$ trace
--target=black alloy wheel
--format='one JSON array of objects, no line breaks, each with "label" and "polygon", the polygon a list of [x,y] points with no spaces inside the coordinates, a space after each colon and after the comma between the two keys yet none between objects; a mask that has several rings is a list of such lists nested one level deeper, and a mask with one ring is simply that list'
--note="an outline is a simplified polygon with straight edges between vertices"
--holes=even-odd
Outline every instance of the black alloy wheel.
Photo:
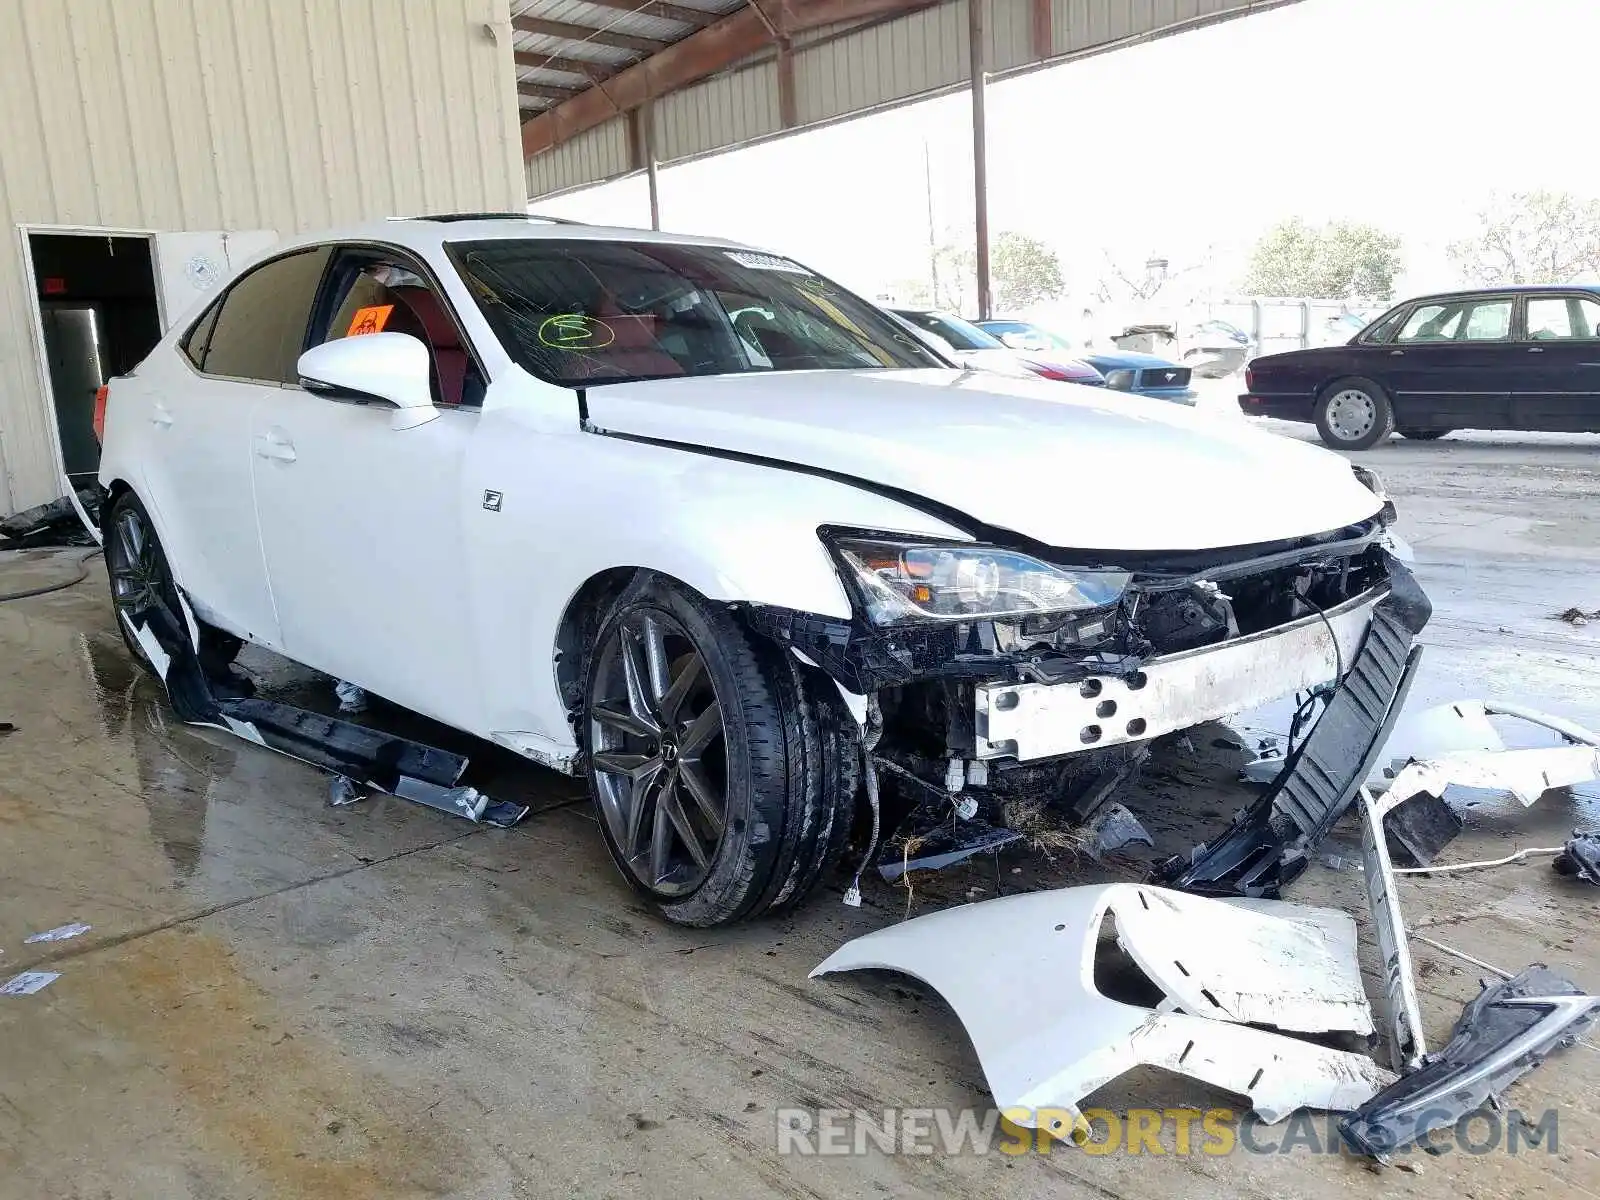
[{"label": "black alloy wheel", "polygon": [[653,896],[669,900],[690,893],[705,881],[728,826],[727,759],[722,707],[704,658],[683,626],[664,610],[640,609],[613,626],[595,665],[599,692],[588,708],[590,756],[600,810],[620,859],[635,881]]}]

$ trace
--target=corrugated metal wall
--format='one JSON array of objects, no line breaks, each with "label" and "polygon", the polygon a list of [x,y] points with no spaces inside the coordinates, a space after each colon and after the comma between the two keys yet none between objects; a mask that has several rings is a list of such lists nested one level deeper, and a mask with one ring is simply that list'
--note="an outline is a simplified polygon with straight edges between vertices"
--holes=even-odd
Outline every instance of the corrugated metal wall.
[{"label": "corrugated metal wall", "polygon": [[[816,29],[793,39],[797,129],[963,86],[968,78],[968,15],[965,0],[950,1],[848,33]],[[995,76],[1026,69],[1052,58],[1085,53],[1118,42],[1193,23],[1277,7],[1296,0],[1051,0],[1051,45],[1046,55],[1035,54],[1033,0],[985,0],[989,65]],[[661,161],[695,157],[784,133],[778,109],[776,69],[770,61],[729,71],[655,100],[655,141]],[[535,196],[614,178],[632,169],[624,119],[618,118],[528,161],[529,193]]]},{"label": "corrugated metal wall", "polygon": [[156,230],[270,228],[287,233],[358,219],[425,211],[522,209],[525,196],[506,0],[0,0],[0,209],[7,223],[0,259],[0,513],[25,508],[58,495],[49,431],[53,409],[40,392],[17,224],[56,224]]}]

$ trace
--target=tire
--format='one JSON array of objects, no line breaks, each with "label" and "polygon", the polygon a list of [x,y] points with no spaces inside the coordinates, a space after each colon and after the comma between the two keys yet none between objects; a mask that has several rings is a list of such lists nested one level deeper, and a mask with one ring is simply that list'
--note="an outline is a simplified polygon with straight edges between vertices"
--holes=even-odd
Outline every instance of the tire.
[{"label": "tire", "polygon": [[608,851],[625,879],[671,923],[707,928],[785,911],[799,905],[837,861],[849,831],[855,789],[854,748],[837,700],[780,649],[752,637],[728,612],[665,577],[642,571],[605,615],[590,645],[584,679],[583,738],[590,793]]},{"label": "tire", "polygon": [[1382,387],[1369,379],[1354,377],[1330,383],[1318,396],[1315,408],[1315,421],[1321,441],[1332,448],[1348,451],[1365,450],[1388,440],[1395,431],[1393,410],[1389,397]]},{"label": "tire", "polygon": [[1433,441],[1441,439],[1454,431],[1449,429],[1433,430],[1422,430],[1401,428],[1397,430],[1401,436],[1411,441]]},{"label": "tire", "polygon": [[[116,623],[124,642],[137,663],[153,676],[160,677],[121,617],[125,610],[130,616],[156,599],[165,604],[175,617],[182,613],[178,589],[149,513],[133,492],[125,492],[112,504],[104,529],[104,551]],[[229,666],[243,645],[241,639],[196,619],[200,637],[198,654],[204,675],[212,681],[227,679]],[[134,542],[144,546],[142,557]]]},{"label": "tire", "polygon": [[180,611],[177,588],[153,524],[145,507],[132,492],[125,492],[114,501],[105,523],[104,550],[113,608],[113,616],[123,640],[136,662],[154,677],[159,675],[123,619],[124,612],[131,616],[159,599],[175,613]]}]

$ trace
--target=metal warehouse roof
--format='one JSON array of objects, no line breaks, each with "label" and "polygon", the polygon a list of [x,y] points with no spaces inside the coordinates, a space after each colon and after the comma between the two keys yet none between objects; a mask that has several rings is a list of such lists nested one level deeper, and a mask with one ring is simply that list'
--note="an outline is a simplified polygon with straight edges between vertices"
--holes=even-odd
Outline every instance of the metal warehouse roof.
[{"label": "metal warehouse roof", "polygon": [[511,0],[513,37],[530,195],[544,195],[641,171],[651,162],[680,161],[961,88],[971,80],[970,28],[979,21],[986,77],[1001,77],[1293,3],[1298,0]]}]

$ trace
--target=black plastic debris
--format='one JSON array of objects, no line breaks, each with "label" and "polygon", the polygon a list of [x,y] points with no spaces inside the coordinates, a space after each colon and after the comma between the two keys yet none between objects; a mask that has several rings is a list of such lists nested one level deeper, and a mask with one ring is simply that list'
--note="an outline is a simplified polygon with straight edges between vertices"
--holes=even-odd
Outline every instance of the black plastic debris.
[{"label": "black plastic debris", "polygon": [[1306,869],[1316,848],[1348,808],[1376,762],[1400,712],[1420,659],[1421,647],[1412,643],[1431,615],[1431,605],[1410,572],[1396,557],[1387,557],[1391,594],[1376,605],[1372,622],[1353,664],[1308,735],[1286,758],[1284,768],[1266,795],[1239,814],[1221,837],[1163,863],[1153,875],[1156,882],[1198,894],[1274,898]]},{"label": "black plastic debris", "polygon": [[1564,848],[1554,859],[1552,865],[1556,872],[1565,876],[1582,879],[1591,884],[1600,885],[1600,833],[1579,834],[1575,832],[1573,837],[1566,842]]},{"label": "black plastic debris", "polygon": [[1155,843],[1151,835],[1133,813],[1122,804],[1113,802],[1102,806],[1086,828],[1089,854],[1098,861],[1106,854],[1136,842],[1152,847]]},{"label": "black plastic debris", "polygon": [[908,814],[879,857],[878,872],[884,880],[892,882],[910,871],[943,869],[1022,839],[1024,835],[1017,830],[995,825],[977,816],[964,820],[956,818],[949,799],[932,799],[919,805]]},{"label": "black plastic debris", "polygon": [[[15,514],[0,521],[0,550],[11,550],[66,546],[90,546],[96,543],[79,516],[69,496],[63,496],[55,500]],[[92,520],[96,520],[102,494],[96,486],[80,490],[76,495]]]},{"label": "black plastic debris", "polygon": [[1384,818],[1384,828],[1391,850],[1401,860],[1403,865],[1421,867],[1430,865],[1440,853],[1464,828],[1464,820],[1445,800],[1427,793],[1421,793],[1389,812]]},{"label": "black plastic debris", "polygon": [[1351,1149],[1383,1161],[1393,1152],[1415,1145],[1428,1150],[1428,1135],[1437,1130],[1453,1128],[1459,1120],[1492,1103],[1516,1080],[1539,1065],[1552,1051],[1573,1044],[1600,1011],[1600,998],[1583,993],[1575,984],[1541,964],[1534,964],[1510,979],[1490,983],[1466,1005],[1447,1045],[1416,1071],[1401,1078],[1339,1121],[1338,1128]]}]

